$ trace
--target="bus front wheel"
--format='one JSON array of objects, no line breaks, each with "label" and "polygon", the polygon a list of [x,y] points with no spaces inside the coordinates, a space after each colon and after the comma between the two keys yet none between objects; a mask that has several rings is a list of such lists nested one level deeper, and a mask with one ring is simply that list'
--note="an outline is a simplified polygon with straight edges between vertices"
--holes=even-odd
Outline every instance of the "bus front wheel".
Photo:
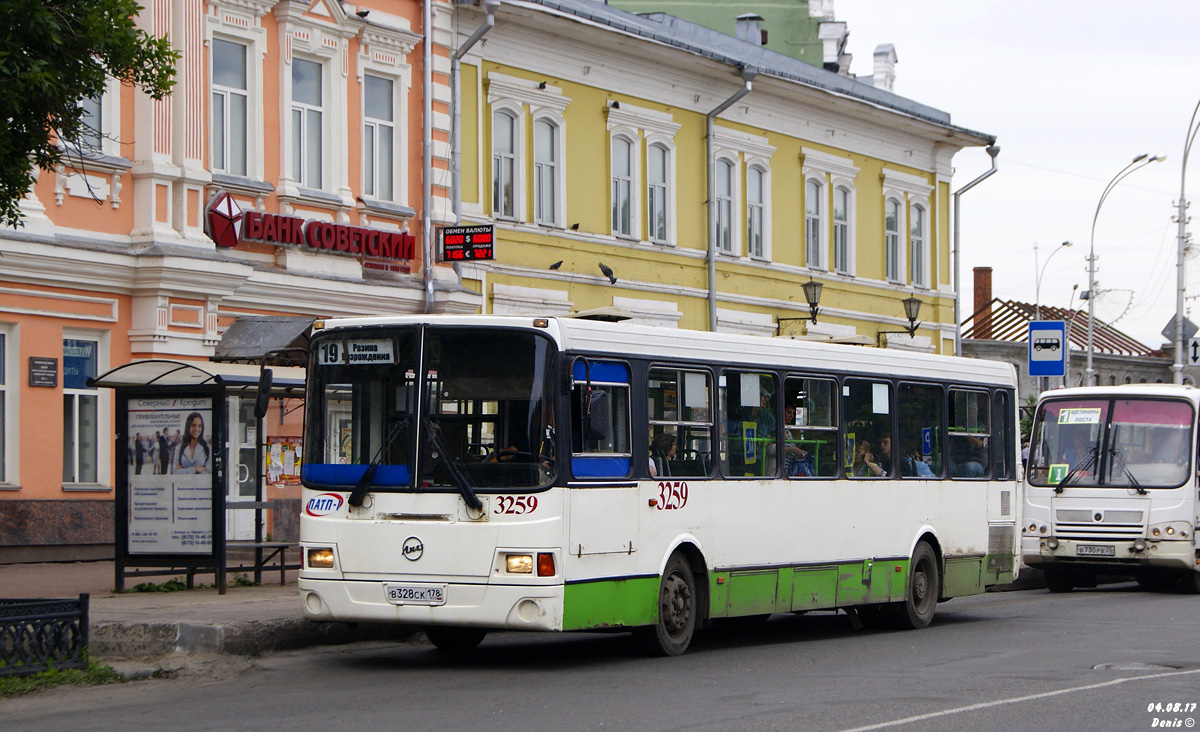
[{"label": "bus front wheel", "polygon": [[1043,572],[1046,586],[1049,591],[1053,593],[1064,593],[1071,592],[1074,588],[1075,584],[1072,575],[1067,570],[1055,568],[1046,568]]},{"label": "bus front wheel", "polygon": [[484,629],[468,627],[426,626],[425,633],[428,639],[438,650],[451,653],[462,653],[470,651],[477,647],[482,641],[488,632]]},{"label": "bus front wheel", "polygon": [[905,600],[899,604],[895,618],[897,626],[902,629],[919,629],[927,627],[932,621],[936,608],[941,589],[939,568],[936,554],[927,542],[922,541],[917,544],[911,562]]},{"label": "bus front wheel", "polygon": [[687,560],[679,554],[674,554],[668,561],[661,578],[657,601],[658,605],[657,619],[654,625],[634,629],[635,638],[644,650],[655,655],[676,656],[685,652],[690,644],[697,624],[697,597],[694,574]]}]

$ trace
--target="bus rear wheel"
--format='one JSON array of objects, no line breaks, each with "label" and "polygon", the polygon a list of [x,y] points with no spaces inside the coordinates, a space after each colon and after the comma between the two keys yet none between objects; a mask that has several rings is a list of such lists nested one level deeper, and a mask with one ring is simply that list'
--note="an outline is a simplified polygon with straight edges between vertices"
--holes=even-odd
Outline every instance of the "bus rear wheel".
[{"label": "bus rear wheel", "polygon": [[936,554],[927,542],[922,541],[917,544],[911,561],[905,600],[896,607],[895,623],[899,629],[919,629],[927,627],[932,621],[936,608],[941,589],[941,579]]},{"label": "bus rear wheel", "polygon": [[451,653],[463,653],[475,649],[482,641],[488,632],[484,629],[467,627],[428,626],[425,629],[425,634],[430,641],[438,650]]},{"label": "bus rear wheel", "polygon": [[673,554],[668,561],[661,578],[657,602],[657,619],[654,625],[634,629],[634,637],[644,650],[654,655],[673,656],[682,655],[690,645],[697,622],[697,597],[694,574],[687,560],[679,554]]}]

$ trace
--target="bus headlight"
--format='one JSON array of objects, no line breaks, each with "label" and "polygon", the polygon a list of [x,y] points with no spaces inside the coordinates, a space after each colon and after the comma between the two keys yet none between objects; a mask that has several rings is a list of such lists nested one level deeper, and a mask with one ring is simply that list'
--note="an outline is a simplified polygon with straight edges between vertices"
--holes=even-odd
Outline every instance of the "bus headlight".
[{"label": "bus headlight", "polygon": [[332,548],[320,547],[322,548],[308,548],[306,552],[307,566],[312,569],[332,569],[334,565],[334,554]]},{"label": "bus headlight", "polygon": [[505,556],[505,564],[506,572],[512,574],[532,574],[533,570],[533,559],[532,555],[526,554],[510,554]]}]

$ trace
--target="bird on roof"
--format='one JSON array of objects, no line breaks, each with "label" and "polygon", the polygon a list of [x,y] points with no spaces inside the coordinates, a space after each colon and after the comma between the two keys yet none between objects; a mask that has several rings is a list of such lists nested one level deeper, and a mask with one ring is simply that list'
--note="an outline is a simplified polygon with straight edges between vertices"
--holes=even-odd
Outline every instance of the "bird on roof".
[{"label": "bird on roof", "polygon": [[615,284],[617,280],[612,269],[600,261],[599,266],[601,271],[609,280],[611,284]]},{"label": "bird on roof", "polygon": [[553,263],[549,266],[549,269],[554,270],[558,270],[564,261],[560,260]]}]

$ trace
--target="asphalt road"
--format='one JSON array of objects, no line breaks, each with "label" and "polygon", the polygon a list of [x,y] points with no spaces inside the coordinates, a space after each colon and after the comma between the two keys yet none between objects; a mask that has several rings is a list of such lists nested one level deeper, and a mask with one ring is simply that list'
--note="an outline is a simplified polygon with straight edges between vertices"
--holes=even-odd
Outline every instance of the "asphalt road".
[{"label": "asphalt road", "polygon": [[[1127,583],[1060,595],[1034,590],[957,599],[941,606],[932,627],[919,631],[855,631],[844,615],[777,616],[758,625],[717,627],[700,634],[685,657],[647,658],[638,655],[626,635],[495,634],[470,656],[449,658],[422,641],[401,644],[364,644],[269,655],[246,665],[218,664],[206,674],[85,689],[61,689],[0,703],[0,727],[6,732],[62,730],[330,730],[486,730],[493,732],[616,730],[760,731],[777,730],[1004,730],[1085,731],[1186,729],[1200,718],[1200,597],[1152,593]],[[1147,711],[1154,705],[1180,705],[1181,712]]]}]

